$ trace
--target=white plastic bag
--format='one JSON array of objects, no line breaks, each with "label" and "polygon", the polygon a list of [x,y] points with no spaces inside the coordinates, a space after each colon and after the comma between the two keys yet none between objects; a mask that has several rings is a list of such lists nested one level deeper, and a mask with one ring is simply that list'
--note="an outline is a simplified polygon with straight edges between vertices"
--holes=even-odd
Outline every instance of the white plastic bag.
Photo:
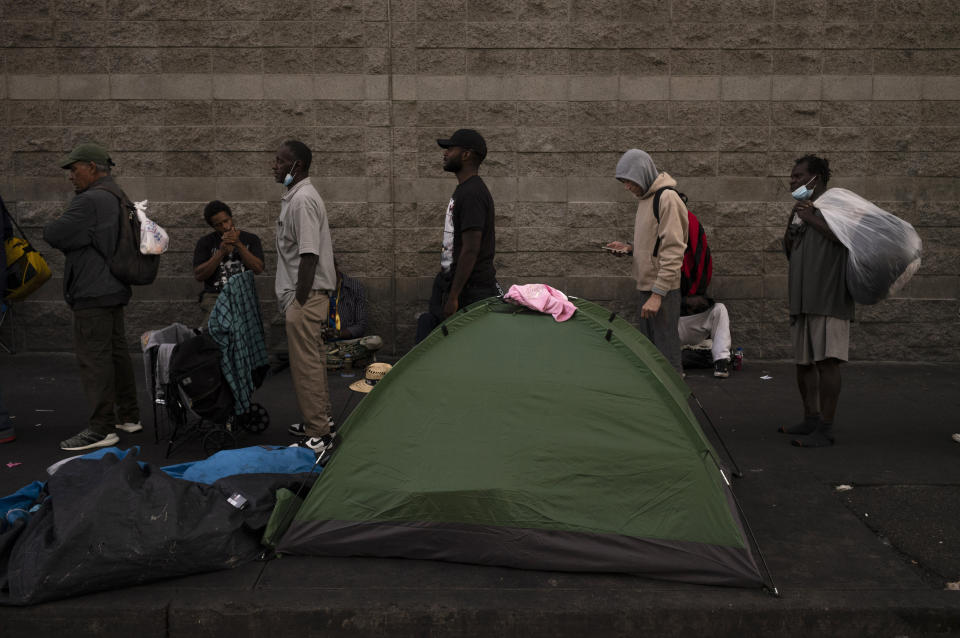
[{"label": "white plastic bag", "polygon": [[144,200],[134,204],[137,212],[141,227],[140,248],[141,254],[148,255],[159,255],[164,253],[168,248],[169,242],[169,238],[165,230],[156,223],[147,217],[146,212],[148,201]]},{"label": "white plastic bag", "polygon": [[831,230],[848,250],[847,287],[854,300],[861,304],[874,304],[901,289],[919,268],[921,261],[922,241],[912,226],[905,221],[885,211],[851,191],[840,188],[830,188],[813,203],[820,211]]}]

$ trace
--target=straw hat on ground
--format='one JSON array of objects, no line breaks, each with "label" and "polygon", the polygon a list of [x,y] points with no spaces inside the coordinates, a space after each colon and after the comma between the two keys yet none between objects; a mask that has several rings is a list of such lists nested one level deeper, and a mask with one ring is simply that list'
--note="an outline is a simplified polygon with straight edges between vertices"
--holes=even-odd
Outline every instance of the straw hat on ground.
[{"label": "straw hat on ground", "polygon": [[392,365],[380,362],[376,362],[367,366],[365,372],[364,379],[356,381],[349,386],[351,390],[363,393],[369,393],[378,382],[392,369]]}]

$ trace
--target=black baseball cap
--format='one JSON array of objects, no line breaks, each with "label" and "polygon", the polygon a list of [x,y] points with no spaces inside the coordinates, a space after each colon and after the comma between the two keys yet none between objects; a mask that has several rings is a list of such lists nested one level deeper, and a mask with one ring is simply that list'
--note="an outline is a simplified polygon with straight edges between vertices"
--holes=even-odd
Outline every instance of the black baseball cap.
[{"label": "black baseball cap", "polygon": [[449,139],[437,139],[438,145],[443,148],[449,148],[455,146],[474,151],[478,154],[481,162],[485,158],[487,151],[486,143],[483,137],[477,131],[470,129],[459,129],[452,134]]}]

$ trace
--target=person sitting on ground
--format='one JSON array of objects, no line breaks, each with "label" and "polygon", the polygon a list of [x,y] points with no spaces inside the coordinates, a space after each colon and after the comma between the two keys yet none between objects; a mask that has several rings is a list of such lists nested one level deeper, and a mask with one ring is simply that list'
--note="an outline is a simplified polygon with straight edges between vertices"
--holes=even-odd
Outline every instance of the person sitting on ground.
[{"label": "person sitting on ground", "polygon": [[327,370],[343,368],[345,356],[349,355],[353,365],[360,365],[382,347],[382,339],[376,335],[365,335],[367,327],[365,290],[360,281],[344,274],[334,259],[337,277],[337,286],[330,296],[330,309],[328,322],[324,329],[324,341],[329,344],[327,352]]},{"label": "person sitting on ground", "polygon": [[236,227],[230,207],[224,202],[213,200],[206,205],[203,213],[205,222],[215,230],[200,238],[196,244],[193,261],[195,279],[205,284],[199,296],[199,304],[204,313],[204,326],[223,287],[231,276],[250,269],[257,276],[264,271],[264,254],[260,238],[255,234],[240,230]]},{"label": "person sitting on ground", "polygon": [[683,298],[678,328],[681,343],[685,346],[694,346],[703,342],[707,339],[711,340],[710,350],[714,369],[714,376],[718,378],[729,378],[731,337],[728,311],[724,305],[704,295],[695,295]]},{"label": "person sitting on ground", "polygon": [[688,210],[688,240],[681,269],[681,314],[678,324],[679,337],[683,347],[696,345],[711,338],[711,352],[715,378],[725,378],[729,376],[731,338],[728,313],[724,304],[715,302],[706,293],[712,277],[712,257],[704,229],[695,215]]}]

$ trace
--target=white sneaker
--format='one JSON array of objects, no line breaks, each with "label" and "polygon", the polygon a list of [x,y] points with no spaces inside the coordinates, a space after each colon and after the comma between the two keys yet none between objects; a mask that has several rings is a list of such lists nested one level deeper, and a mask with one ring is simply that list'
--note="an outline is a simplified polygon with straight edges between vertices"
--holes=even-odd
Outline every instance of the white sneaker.
[{"label": "white sneaker", "polygon": [[120,424],[116,424],[115,427],[117,429],[127,433],[133,433],[141,431],[143,428],[141,423],[139,421],[135,423],[131,422],[127,422]]},{"label": "white sneaker", "polygon": [[301,441],[298,445],[312,450],[318,457],[323,455],[324,453],[333,448],[333,438],[329,435],[325,435],[321,437],[308,437]]}]

